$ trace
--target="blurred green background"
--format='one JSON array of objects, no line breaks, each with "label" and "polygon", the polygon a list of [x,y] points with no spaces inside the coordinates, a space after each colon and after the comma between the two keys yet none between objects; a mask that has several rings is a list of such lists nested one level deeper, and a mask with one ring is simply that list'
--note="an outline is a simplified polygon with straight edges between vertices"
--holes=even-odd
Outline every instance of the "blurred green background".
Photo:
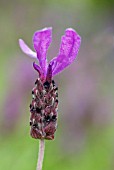
[{"label": "blurred green background", "polygon": [[53,41],[51,47],[48,52],[48,58],[49,60],[54,57],[58,53],[61,35],[63,35],[66,28],[71,27],[75,29],[82,36],[82,44],[77,58],[73,64],[62,73],[56,76],[55,80],[59,88],[59,98],[60,102],[59,107],[59,117],[58,128],[55,139],[54,141],[46,141],[46,148],[43,169],[44,170],[114,170],[114,118],[113,114],[114,110],[113,102],[114,98],[114,75],[113,77],[114,68],[114,0],[108,0],[66,0],[62,1],[30,0],[11,1],[1,0],[0,3],[0,86],[0,170],[33,170],[36,168],[38,149],[38,140],[32,139],[29,135],[29,106],[31,99],[31,91],[34,86],[34,83],[37,77],[37,73],[33,70],[32,65],[33,60],[23,54],[20,49],[18,43],[18,39],[22,37],[32,49],[32,35],[36,30],[52,26],[53,28]]}]

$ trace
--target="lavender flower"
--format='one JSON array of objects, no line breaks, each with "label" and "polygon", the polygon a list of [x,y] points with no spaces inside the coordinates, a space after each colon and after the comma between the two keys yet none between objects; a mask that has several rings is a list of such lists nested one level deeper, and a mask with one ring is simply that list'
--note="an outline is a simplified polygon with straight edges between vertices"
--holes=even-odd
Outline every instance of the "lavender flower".
[{"label": "lavender flower", "polygon": [[78,53],[81,42],[81,38],[76,32],[76,31],[70,28],[66,29],[65,33],[66,34],[62,36],[59,54],[48,63],[46,58],[47,52],[52,40],[52,28],[46,28],[35,32],[33,38],[33,44],[35,51],[34,53],[25,43],[22,39],[19,40],[19,44],[23,52],[29,56],[33,58],[35,58],[39,60],[39,65],[37,65],[34,61],[33,65],[34,69],[39,73],[39,78],[35,81],[35,86],[32,91],[32,101],[30,105],[30,113],[31,111],[30,120],[31,132],[30,132],[32,137],[38,139],[48,139],[50,140],[54,139],[54,134],[56,130],[57,126],[57,122],[58,100],[58,89],[55,84],[53,77],[62,71],[73,62],[76,57]]}]

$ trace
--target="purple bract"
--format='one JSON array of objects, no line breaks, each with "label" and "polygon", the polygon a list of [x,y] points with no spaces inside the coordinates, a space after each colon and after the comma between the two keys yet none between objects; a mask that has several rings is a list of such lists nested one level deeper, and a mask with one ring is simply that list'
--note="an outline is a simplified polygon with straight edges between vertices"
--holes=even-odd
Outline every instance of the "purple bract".
[{"label": "purple bract", "polygon": [[19,39],[19,43],[20,47],[24,53],[33,58],[37,58],[39,61],[39,65],[37,65],[34,61],[33,65],[34,69],[38,71],[40,78],[43,82],[44,81],[49,73],[52,77],[57,74],[63,70],[73,62],[77,55],[80,47],[81,42],[81,38],[74,29],[70,28],[66,29],[65,33],[66,34],[62,36],[61,41],[59,53],[56,57],[51,60],[49,64],[48,64],[46,56],[47,55],[47,51],[51,43],[52,39],[52,29],[50,26],[49,28],[45,28],[41,30],[35,32],[33,38],[33,44],[35,51],[34,53],[25,43],[22,39]]}]

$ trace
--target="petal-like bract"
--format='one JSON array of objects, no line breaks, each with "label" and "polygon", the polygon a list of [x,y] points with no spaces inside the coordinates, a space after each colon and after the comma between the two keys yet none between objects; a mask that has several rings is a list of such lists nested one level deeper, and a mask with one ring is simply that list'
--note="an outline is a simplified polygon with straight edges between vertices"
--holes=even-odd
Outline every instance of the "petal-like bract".
[{"label": "petal-like bract", "polygon": [[66,29],[65,33],[66,34],[62,36],[61,41],[59,53],[57,56],[50,61],[49,65],[48,66],[47,59],[47,51],[51,43],[52,39],[52,29],[50,26],[49,28],[45,28],[41,30],[35,32],[33,36],[33,45],[36,52],[33,52],[25,43],[22,39],[19,39],[19,43],[20,47],[23,52],[31,57],[36,58],[39,60],[39,67],[37,64],[33,63],[33,66],[35,70],[37,70],[42,78],[44,80],[52,77],[62,71],[73,62],[77,55],[80,47],[81,42],[81,38],[74,29],[70,28]]},{"label": "petal-like bract", "polygon": [[81,42],[81,38],[77,33],[76,31],[70,28],[68,28],[67,30],[66,28],[65,35],[63,35],[61,39],[61,43],[59,52],[58,56],[52,59],[50,63],[52,63],[52,76],[56,75],[57,74],[63,70],[73,62],[76,57],[78,53]]},{"label": "petal-like bract", "polygon": [[37,54],[30,49],[25,43],[22,39],[19,39],[19,44],[22,51],[29,56],[33,58],[37,58]]},{"label": "petal-like bract", "polygon": [[51,43],[52,39],[52,28],[50,27],[51,28],[46,28],[39,31],[36,31],[33,37],[33,41],[34,49],[35,49],[37,53],[37,57],[39,61],[40,66],[44,74],[44,76],[46,76],[47,68],[47,58],[46,60],[47,51]]}]

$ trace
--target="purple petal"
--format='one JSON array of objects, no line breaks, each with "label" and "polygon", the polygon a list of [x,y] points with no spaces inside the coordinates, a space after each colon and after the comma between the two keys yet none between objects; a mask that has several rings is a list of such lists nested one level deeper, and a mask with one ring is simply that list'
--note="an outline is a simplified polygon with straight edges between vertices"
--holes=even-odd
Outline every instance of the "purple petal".
[{"label": "purple petal", "polygon": [[34,62],[33,61],[33,66],[35,70],[39,73],[39,77],[40,76],[43,74],[41,69],[40,66],[39,66]]},{"label": "purple petal", "polygon": [[30,49],[25,43],[22,39],[19,39],[19,44],[22,51],[29,56],[33,58],[37,58],[37,54]]},{"label": "purple petal", "polygon": [[51,44],[52,38],[52,28],[47,28],[43,29],[39,31],[35,32],[34,37],[33,35],[33,39],[34,49],[35,49],[37,53],[37,57],[39,61],[40,66],[42,69],[44,73],[44,75],[46,75],[47,69],[47,63],[46,54],[50,44]]},{"label": "purple petal", "polygon": [[61,39],[61,43],[59,52],[58,56],[53,59],[52,59],[50,63],[52,63],[52,74],[53,76],[57,74],[63,70],[73,62],[77,55],[80,47],[81,42],[81,38],[77,33],[76,31],[70,28],[68,28],[67,30],[66,28],[65,35],[63,35]]},{"label": "purple petal", "polygon": [[48,67],[47,72],[46,81],[50,82],[51,84],[52,76],[52,64],[49,64]]}]

